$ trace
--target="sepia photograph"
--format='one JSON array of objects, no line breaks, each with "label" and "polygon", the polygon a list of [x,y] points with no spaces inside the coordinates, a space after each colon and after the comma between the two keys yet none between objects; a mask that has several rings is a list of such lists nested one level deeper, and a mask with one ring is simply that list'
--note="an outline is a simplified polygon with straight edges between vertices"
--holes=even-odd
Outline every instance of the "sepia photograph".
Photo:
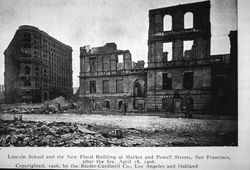
[{"label": "sepia photograph", "polygon": [[213,146],[238,146],[238,51],[237,0],[212,0],[208,1],[194,0],[160,0],[156,1],[144,0],[133,1],[129,0],[92,0],[51,0],[12,0],[8,1],[0,0],[0,18],[1,22],[0,43],[0,147],[180,147]]}]

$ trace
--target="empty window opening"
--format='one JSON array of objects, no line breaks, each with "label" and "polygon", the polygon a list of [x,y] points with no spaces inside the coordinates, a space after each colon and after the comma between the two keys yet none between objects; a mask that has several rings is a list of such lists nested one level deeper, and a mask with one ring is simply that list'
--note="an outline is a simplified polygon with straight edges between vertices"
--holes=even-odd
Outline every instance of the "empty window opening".
[{"label": "empty window opening", "polygon": [[172,29],[172,17],[169,15],[165,15],[163,21],[164,28],[162,29],[165,31],[171,31]]},{"label": "empty window opening", "polygon": [[109,93],[109,80],[103,80],[103,93]]},{"label": "empty window opening", "polygon": [[187,59],[191,59],[193,55],[193,49],[194,41],[192,40],[187,40],[189,41],[184,41],[184,44],[183,57]]},{"label": "empty window opening", "polygon": [[96,93],[96,82],[94,81],[90,81],[90,93]]},{"label": "empty window opening", "polygon": [[193,13],[189,12],[187,12],[184,16],[184,28],[186,29],[193,28]]},{"label": "empty window opening", "polygon": [[172,89],[172,74],[170,73],[163,73],[163,90],[167,90]]},{"label": "empty window opening", "polygon": [[183,84],[183,88],[186,89],[192,89],[193,87],[193,72],[186,72],[184,73]]},{"label": "empty window opening", "polygon": [[173,56],[172,51],[172,42],[167,42],[169,43],[163,43],[163,62],[172,61],[172,54]]},{"label": "empty window opening", "polygon": [[96,71],[96,67],[95,63],[96,59],[95,57],[91,57],[90,60],[90,73],[92,73]]},{"label": "empty window opening", "polygon": [[123,59],[123,55],[121,54],[117,56],[117,70],[122,70],[124,68],[124,64],[123,61],[124,63]]},{"label": "empty window opening", "polygon": [[118,60],[118,63],[122,63],[123,61],[123,55],[121,54],[117,56]]},{"label": "empty window opening", "polygon": [[25,74],[30,74],[30,67],[29,66],[25,66],[24,71]]}]

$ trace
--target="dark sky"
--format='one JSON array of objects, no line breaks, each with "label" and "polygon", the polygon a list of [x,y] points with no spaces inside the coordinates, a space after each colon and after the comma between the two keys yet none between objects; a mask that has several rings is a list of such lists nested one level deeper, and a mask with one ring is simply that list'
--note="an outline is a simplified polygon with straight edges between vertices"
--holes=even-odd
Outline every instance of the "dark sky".
[{"label": "dark sky", "polygon": [[[144,60],[147,62],[147,47],[148,25],[148,13],[149,9],[159,8],[164,7],[194,2],[198,2],[201,0],[0,0],[0,59],[0,84],[4,84],[4,58],[3,53],[20,25],[33,25],[46,32],[53,37],[73,48],[73,86],[78,88],[79,84],[78,76],[79,74],[79,47],[86,45],[93,47],[102,46],[108,42],[115,42],[119,49],[126,50],[127,48],[131,52],[133,61]],[[211,0],[211,23],[212,29],[211,54],[218,54],[229,53],[229,43],[228,34],[230,30],[237,30],[236,0]]]}]

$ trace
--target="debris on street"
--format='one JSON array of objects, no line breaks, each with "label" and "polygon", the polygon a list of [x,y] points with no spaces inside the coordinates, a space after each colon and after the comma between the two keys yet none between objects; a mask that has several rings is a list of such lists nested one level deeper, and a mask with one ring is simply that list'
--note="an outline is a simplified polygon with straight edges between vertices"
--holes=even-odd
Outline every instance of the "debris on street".
[{"label": "debris on street", "polygon": [[[38,115],[35,114],[31,115],[15,115],[0,118],[0,146],[7,146],[24,147],[26,146],[33,147],[107,147],[113,146],[120,147],[151,147],[186,146],[237,146],[237,131],[233,129],[234,121],[219,121],[221,122],[189,119],[161,119],[142,117],[140,121],[134,119],[132,124],[130,119],[127,124],[126,121],[131,117],[112,116],[113,120],[111,121],[110,117],[98,115],[94,116],[88,115],[84,118],[80,119],[83,115],[72,115],[69,119],[68,115],[60,115],[60,118],[52,118],[58,115]],[[31,119],[33,115],[37,118]],[[72,119],[77,120],[79,121],[72,121]],[[145,125],[145,119],[147,123]]]}]

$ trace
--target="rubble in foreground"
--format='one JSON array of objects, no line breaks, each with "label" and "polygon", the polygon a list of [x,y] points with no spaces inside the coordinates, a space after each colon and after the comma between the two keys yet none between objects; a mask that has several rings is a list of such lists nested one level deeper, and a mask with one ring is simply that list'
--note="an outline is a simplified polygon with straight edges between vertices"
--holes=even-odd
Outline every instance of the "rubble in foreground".
[{"label": "rubble in foreground", "polygon": [[233,146],[237,145],[237,135],[234,133],[215,133],[192,131],[158,130],[150,131],[132,128],[124,128],[105,126],[93,124],[87,124],[64,122],[59,122],[23,121],[17,118],[14,120],[0,120],[0,146],[9,147],[26,147],[24,146],[33,147],[108,147],[113,146],[120,147],[141,147],[186,146]]}]

